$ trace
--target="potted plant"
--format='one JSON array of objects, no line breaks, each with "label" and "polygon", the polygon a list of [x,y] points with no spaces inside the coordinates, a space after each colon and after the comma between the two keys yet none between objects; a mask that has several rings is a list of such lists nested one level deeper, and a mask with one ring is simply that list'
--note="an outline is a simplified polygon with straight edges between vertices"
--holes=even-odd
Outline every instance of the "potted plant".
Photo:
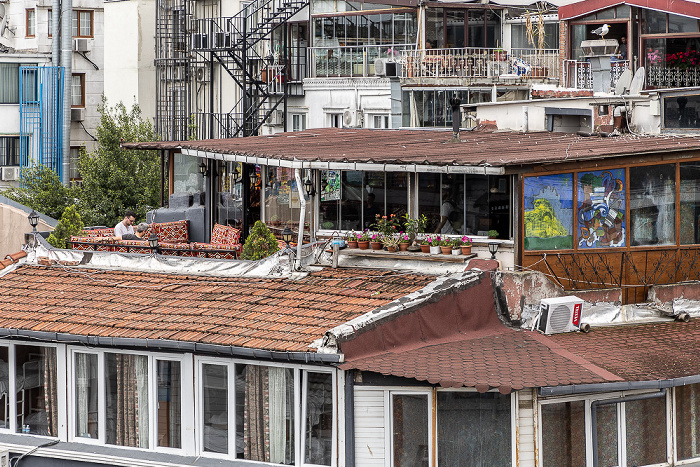
[{"label": "potted plant", "polygon": [[346,235],[346,239],[348,246],[348,248],[358,248],[358,237],[357,233],[353,230],[352,230]]},{"label": "potted plant", "polygon": [[434,237],[433,236],[429,236],[427,237],[430,247],[430,253],[433,254],[441,254],[440,243],[441,245],[441,238],[439,235]]},{"label": "potted plant", "polygon": [[462,240],[461,251],[463,255],[471,254],[472,245],[472,241],[471,238],[466,235],[462,237],[461,242]]},{"label": "potted plant", "polygon": [[399,235],[392,235],[383,237],[382,242],[387,251],[391,252],[395,252],[398,250],[401,239]]},{"label": "potted plant", "polygon": [[488,231],[488,238],[490,239],[494,239],[498,238],[499,234],[498,231],[492,229]]},{"label": "potted plant", "polygon": [[372,250],[381,250],[383,246],[383,244],[382,240],[383,236],[379,233],[373,233],[370,238],[370,244],[372,248]]},{"label": "potted plant", "polygon": [[424,215],[422,215],[417,218],[411,218],[408,214],[404,214],[404,230],[409,237],[409,243],[414,244],[419,234],[424,232],[427,225],[427,217]]},{"label": "potted plant", "polygon": [[369,227],[371,227],[376,230],[381,237],[386,237],[394,235],[396,232],[398,224],[398,220],[394,213],[389,216],[384,216],[376,215],[376,222]]},{"label": "potted plant", "polygon": [[461,247],[463,243],[461,239],[460,238],[456,238],[451,241],[451,246],[452,250],[451,251],[452,255],[460,255],[461,253]]},{"label": "potted plant", "polygon": [[370,238],[369,232],[366,228],[362,233],[356,235],[359,249],[364,250],[365,250],[369,248]]},{"label": "potted plant", "polygon": [[440,244],[440,249],[442,254],[450,255],[451,254],[452,246],[452,242],[450,239],[446,238],[442,240],[441,240],[439,246]]},{"label": "potted plant", "polygon": [[431,244],[430,236],[427,236],[423,238],[422,237],[420,245],[421,251],[423,253],[430,253],[430,242]]},{"label": "potted plant", "polygon": [[407,251],[409,246],[411,242],[410,240],[410,236],[406,233],[402,231],[402,232],[399,233],[399,245],[400,251]]}]

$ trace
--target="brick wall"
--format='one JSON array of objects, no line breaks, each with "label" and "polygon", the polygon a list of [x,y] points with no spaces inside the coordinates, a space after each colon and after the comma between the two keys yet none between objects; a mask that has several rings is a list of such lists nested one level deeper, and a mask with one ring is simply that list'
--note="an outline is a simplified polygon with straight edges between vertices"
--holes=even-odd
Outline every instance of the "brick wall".
[{"label": "brick wall", "polygon": [[565,78],[564,67],[564,62],[567,58],[568,40],[568,22],[564,21],[560,21],[559,26],[559,67],[560,65],[559,75],[561,78],[560,85],[568,85],[564,82]]}]

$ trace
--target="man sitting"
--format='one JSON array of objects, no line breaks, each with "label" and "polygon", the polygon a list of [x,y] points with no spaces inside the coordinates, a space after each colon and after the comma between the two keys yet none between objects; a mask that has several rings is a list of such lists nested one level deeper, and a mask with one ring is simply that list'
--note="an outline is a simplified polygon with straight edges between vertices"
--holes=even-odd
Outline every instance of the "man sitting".
[{"label": "man sitting", "polygon": [[134,229],[132,224],[135,222],[135,214],[133,210],[127,210],[125,213],[124,219],[116,225],[114,229],[114,233],[116,238],[120,238],[127,234],[134,234]]},{"label": "man sitting", "polygon": [[116,240],[148,240],[144,238],[144,237],[149,227],[148,223],[143,222],[138,224],[135,234],[128,234],[130,233],[125,234],[120,237],[115,236],[113,239]]}]

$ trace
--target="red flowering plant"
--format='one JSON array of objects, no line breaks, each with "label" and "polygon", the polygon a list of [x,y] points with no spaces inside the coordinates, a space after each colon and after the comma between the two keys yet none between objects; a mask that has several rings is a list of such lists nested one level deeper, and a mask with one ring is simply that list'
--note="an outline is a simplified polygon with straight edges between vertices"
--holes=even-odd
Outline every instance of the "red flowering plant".
[{"label": "red flowering plant", "polygon": [[691,50],[684,52],[678,52],[666,55],[666,59],[665,61],[667,67],[684,69],[696,67],[700,66],[700,53],[695,50]]},{"label": "red flowering plant", "polygon": [[389,237],[395,234],[399,225],[398,219],[396,217],[394,213],[389,216],[384,216],[376,215],[376,221],[371,227],[377,231],[383,237]]}]

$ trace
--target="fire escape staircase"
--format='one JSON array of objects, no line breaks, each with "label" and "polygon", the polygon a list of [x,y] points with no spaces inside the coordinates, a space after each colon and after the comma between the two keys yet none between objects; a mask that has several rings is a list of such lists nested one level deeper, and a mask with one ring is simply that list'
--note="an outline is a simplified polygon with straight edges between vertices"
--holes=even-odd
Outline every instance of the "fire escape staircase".
[{"label": "fire escape staircase", "polygon": [[195,20],[195,29],[192,36],[192,50],[201,54],[210,54],[211,61],[219,63],[221,67],[233,80],[240,91],[238,100],[228,113],[211,114],[220,137],[231,137],[256,135],[261,127],[286,100],[285,84],[288,80],[288,71],[285,66],[286,58],[280,53],[274,53],[270,46],[273,33],[309,4],[309,0],[254,0],[233,17],[222,17]]}]

